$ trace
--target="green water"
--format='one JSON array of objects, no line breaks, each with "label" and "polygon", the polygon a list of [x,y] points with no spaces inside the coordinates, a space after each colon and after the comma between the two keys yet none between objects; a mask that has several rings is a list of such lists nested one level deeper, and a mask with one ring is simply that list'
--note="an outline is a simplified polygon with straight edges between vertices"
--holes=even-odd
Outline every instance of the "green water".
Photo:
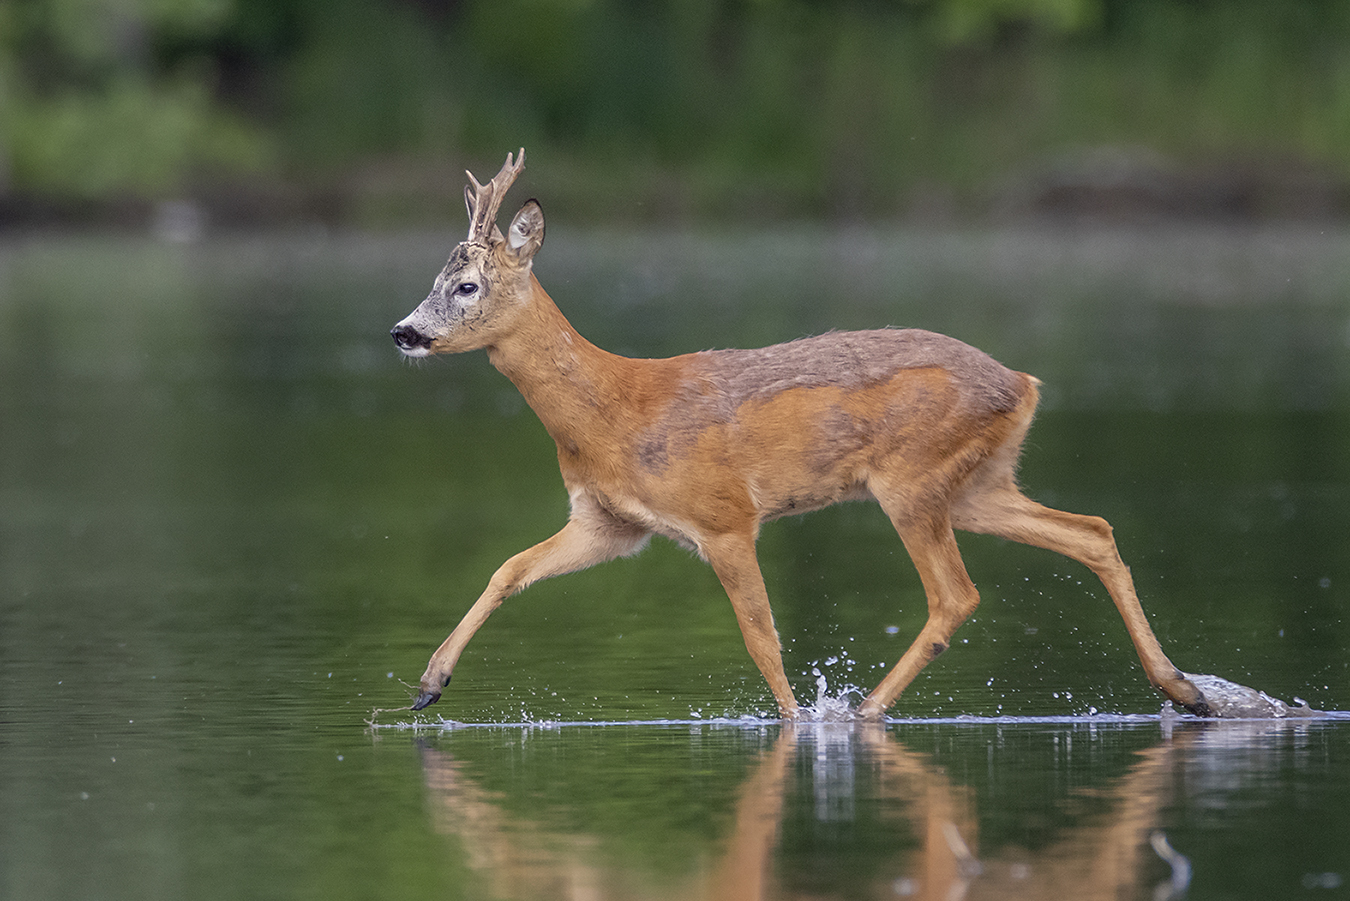
[{"label": "green water", "polygon": [[[1149,897],[1171,871],[1146,841],[1158,829],[1192,864],[1188,898],[1340,897],[1350,876],[1350,732],[1341,720],[1281,727],[1165,723],[1106,593],[1077,563],[987,538],[960,537],[984,605],[897,704],[884,731],[823,724],[784,730],[714,576],[691,555],[660,540],[640,556],[534,586],[502,607],[468,647],[444,700],[421,716],[371,711],[401,706],[433,651],[507,556],[557,530],[568,511],[548,436],[482,354],[405,365],[386,332],[423,297],[453,237],[290,234],[215,239],[185,248],[126,238],[32,238],[0,244],[0,898],[500,897],[949,897]],[[1108,517],[1162,643],[1176,663],[1336,711],[1350,707],[1347,536],[1350,524],[1350,234],[1303,229],[959,232],[789,230],[766,234],[574,234],[556,226],[535,267],[578,329],[606,348],[639,356],[768,343],[833,328],[916,325],[957,335],[1045,381],[1043,411],[1029,439],[1021,477],[1029,495],[1057,507]],[[766,526],[760,554],[795,690],[803,700],[869,688],[898,657],[926,614],[918,579],[880,511],[860,503]],[[981,866],[962,863],[952,829]]]}]

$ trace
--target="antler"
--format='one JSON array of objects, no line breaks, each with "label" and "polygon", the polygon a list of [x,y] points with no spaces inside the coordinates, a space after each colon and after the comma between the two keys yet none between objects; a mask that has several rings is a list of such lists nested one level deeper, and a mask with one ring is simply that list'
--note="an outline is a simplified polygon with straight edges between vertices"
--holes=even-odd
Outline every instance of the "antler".
[{"label": "antler", "polygon": [[505,194],[524,167],[524,149],[520,148],[515,158],[509,152],[501,171],[486,185],[480,184],[471,172],[465,171],[472,185],[465,187],[465,199],[470,221],[470,225],[467,242],[491,243],[502,240],[502,235],[496,224],[496,217]]}]

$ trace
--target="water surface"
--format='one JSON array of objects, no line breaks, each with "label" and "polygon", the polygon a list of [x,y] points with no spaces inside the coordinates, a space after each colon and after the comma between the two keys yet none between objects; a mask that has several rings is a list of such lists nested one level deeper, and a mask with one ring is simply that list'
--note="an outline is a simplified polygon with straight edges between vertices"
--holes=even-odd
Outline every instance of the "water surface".
[{"label": "water surface", "polygon": [[[427,658],[506,557],[558,529],[567,510],[548,436],[481,353],[406,366],[386,333],[426,292],[452,238],[315,234],[224,237],[183,248],[130,238],[31,238],[0,245],[0,894],[7,898],[465,897],[948,897],[955,886],[971,897],[1149,897],[1173,872],[1148,843],[1156,830],[1192,862],[1188,898],[1336,896],[1350,871],[1345,723],[1212,725],[1164,720],[1105,591],[1077,563],[984,537],[960,537],[984,604],[902,698],[885,728],[780,725],[712,572],[685,552],[659,540],[641,556],[535,586],[505,605],[471,643],[442,702],[422,716],[387,712],[369,729],[372,710],[403,705]],[[1043,379],[1045,401],[1021,470],[1028,494],[1051,505],[1108,517],[1162,643],[1177,663],[1336,711],[1350,706],[1345,609],[1350,578],[1350,235],[1306,229],[944,232],[802,229],[766,233],[570,234],[555,225],[536,265],[541,279],[581,331],[608,349],[640,356],[767,343],[833,328],[916,325],[954,334]],[[881,512],[858,503],[766,526],[760,553],[794,688],[803,700],[869,688],[897,658],[926,615],[919,581]]]}]

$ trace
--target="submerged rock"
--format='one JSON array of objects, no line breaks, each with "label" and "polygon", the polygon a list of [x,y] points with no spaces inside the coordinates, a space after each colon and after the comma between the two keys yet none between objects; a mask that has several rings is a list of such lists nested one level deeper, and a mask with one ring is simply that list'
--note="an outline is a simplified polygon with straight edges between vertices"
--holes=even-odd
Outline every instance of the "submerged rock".
[{"label": "submerged rock", "polygon": [[1213,675],[1186,673],[1185,677],[1201,691],[1214,716],[1222,718],[1275,718],[1319,716],[1323,713],[1312,708],[1305,702],[1296,699],[1296,706],[1291,706],[1262,692]]}]

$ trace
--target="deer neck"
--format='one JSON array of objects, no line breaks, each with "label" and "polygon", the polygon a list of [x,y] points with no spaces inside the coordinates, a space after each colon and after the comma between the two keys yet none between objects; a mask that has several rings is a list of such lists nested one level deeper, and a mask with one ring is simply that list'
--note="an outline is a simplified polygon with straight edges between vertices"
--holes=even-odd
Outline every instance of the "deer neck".
[{"label": "deer neck", "polygon": [[625,372],[634,361],[604,351],[586,340],[569,322],[532,274],[529,286],[531,296],[513,330],[488,349],[489,361],[513,383],[560,447],[575,453],[586,443],[586,436],[604,433],[625,379]]}]

